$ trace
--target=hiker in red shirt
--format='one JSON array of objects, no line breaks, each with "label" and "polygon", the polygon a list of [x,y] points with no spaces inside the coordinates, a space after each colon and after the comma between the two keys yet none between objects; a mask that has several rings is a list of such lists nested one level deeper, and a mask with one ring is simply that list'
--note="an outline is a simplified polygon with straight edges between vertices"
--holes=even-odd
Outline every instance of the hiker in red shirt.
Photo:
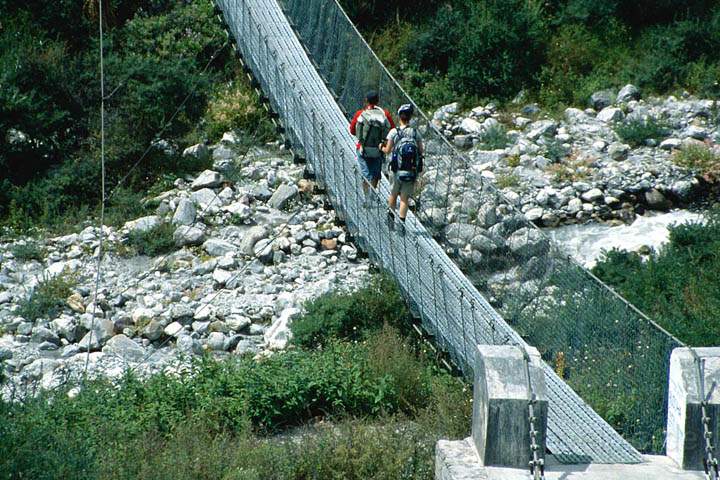
[{"label": "hiker in red shirt", "polygon": [[364,178],[362,187],[366,195],[365,206],[367,206],[368,183],[375,189],[380,179],[384,154],[378,146],[384,142],[390,130],[396,127],[388,111],[378,107],[379,97],[378,92],[372,91],[366,95],[364,107],[356,112],[350,124],[350,133],[358,138],[357,147],[357,160],[360,171]]}]

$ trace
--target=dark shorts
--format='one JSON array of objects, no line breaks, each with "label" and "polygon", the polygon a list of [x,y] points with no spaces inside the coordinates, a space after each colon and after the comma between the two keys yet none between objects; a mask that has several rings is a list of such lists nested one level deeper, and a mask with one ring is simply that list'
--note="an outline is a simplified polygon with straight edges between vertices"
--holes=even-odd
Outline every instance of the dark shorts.
[{"label": "dark shorts", "polygon": [[362,175],[368,182],[379,180],[381,176],[382,162],[383,161],[382,157],[374,158],[366,158],[361,155],[359,151],[357,153],[357,162]]}]

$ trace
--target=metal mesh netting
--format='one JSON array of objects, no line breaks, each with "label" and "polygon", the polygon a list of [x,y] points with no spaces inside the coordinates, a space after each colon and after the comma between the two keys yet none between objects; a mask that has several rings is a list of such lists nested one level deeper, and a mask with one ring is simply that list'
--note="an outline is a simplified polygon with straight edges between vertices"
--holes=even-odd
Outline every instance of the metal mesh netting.
[{"label": "metal mesh netting", "polygon": [[[562,462],[640,462],[640,456],[569,388],[566,381],[626,437],[642,450],[654,451],[662,446],[667,365],[673,341],[563,255],[500,194],[422,118],[427,147],[427,168],[417,216],[409,215],[404,236],[390,230],[384,216],[388,184],[384,180],[365,205],[355,158],[354,141],[347,130],[346,114],[358,108],[366,89],[377,88],[390,108],[409,101],[371,53],[336,3],[324,0],[287,0],[281,3],[319,69],[313,68],[276,0],[222,0],[218,2],[247,64],[251,67],[294,143],[304,148],[306,156],[338,212],[363,248],[397,279],[413,310],[422,318],[424,326],[464,372],[471,376],[475,344],[532,343],[543,353],[549,402],[548,447]],[[456,261],[452,263],[435,240],[439,240]],[[336,92],[337,104],[327,89]]]},{"label": "metal mesh netting", "polygon": [[[426,162],[428,166],[416,212],[489,302],[528,343],[538,348],[544,359],[599,413],[639,449],[646,452],[658,452],[663,450],[667,394],[667,378],[670,353],[679,343],[652,323],[570,259],[533,225],[482,175],[477,165],[460,155],[442,136],[426,116],[419,119],[428,147]],[[319,0],[281,0],[283,7],[327,83],[346,113],[355,111],[369,88],[380,91],[382,105],[394,112],[399,105],[412,102],[372,52],[335,1]]]}]

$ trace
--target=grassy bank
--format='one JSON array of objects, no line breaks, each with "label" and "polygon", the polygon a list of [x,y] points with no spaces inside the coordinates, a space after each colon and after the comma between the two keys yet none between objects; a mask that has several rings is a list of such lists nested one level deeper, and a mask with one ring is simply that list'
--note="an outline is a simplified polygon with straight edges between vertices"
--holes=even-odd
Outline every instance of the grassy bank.
[{"label": "grassy bank", "polygon": [[716,346],[720,337],[720,326],[716,320],[720,314],[720,216],[716,212],[711,214],[706,224],[692,223],[671,227],[669,243],[644,258],[638,253],[614,250],[607,253],[605,259],[597,264],[593,270],[595,274],[618,290],[620,294],[647,313],[669,331],[688,344],[695,346]]},{"label": "grassy bank", "polygon": [[[305,479],[309,478],[348,479],[433,479],[433,447],[438,438],[460,438],[470,433],[471,391],[437,365],[421,344],[400,334],[409,315],[394,284],[385,279],[376,279],[370,286],[353,293],[331,293],[308,305],[308,314],[297,323],[306,330],[332,323],[341,327],[318,342],[303,334],[291,349],[261,360],[244,357],[220,361],[204,358],[180,374],[162,374],[143,381],[129,374],[116,384],[100,381],[89,383],[75,395],[68,395],[70,386],[22,402],[0,403],[0,478],[54,479],[58,478]],[[340,305],[367,299],[376,294],[373,323],[357,317],[359,312],[341,308],[333,318],[320,314],[330,302]]]}]

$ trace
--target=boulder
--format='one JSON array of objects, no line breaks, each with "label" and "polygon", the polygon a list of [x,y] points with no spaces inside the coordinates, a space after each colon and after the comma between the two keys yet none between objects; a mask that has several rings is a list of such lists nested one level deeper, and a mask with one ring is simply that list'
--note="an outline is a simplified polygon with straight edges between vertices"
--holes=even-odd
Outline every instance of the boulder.
[{"label": "boulder", "polygon": [[627,84],[618,92],[617,97],[617,101],[620,102],[626,103],[633,100],[639,100],[641,97],[639,89],[635,86],[631,84]]},{"label": "boulder", "polygon": [[221,257],[227,255],[228,253],[232,253],[236,250],[234,245],[224,240],[212,238],[205,241],[202,246],[205,251],[210,255],[216,257]]},{"label": "boulder", "polygon": [[601,189],[596,188],[592,188],[581,195],[582,199],[588,202],[592,202],[593,203],[604,199],[604,194]]},{"label": "boulder", "polygon": [[60,338],[56,333],[45,327],[37,326],[33,328],[31,339],[32,342],[39,343],[48,342],[60,346]]},{"label": "boulder", "polygon": [[81,339],[86,331],[73,317],[66,315],[61,315],[60,317],[50,322],[51,329],[58,335],[63,338],[67,339],[67,342],[74,343]]},{"label": "boulder", "polygon": [[211,170],[205,170],[192,182],[191,187],[194,190],[199,190],[205,188],[215,188],[221,186],[224,180],[223,176],[219,173],[215,171]]},{"label": "boulder", "polygon": [[558,126],[557,123],[551,120],[538,120],[540,121],[533,122],[530,126],[530,130],[526,137],[532,140],[536,140],[542,136],[550,136],[554,135],[557,131]]},{"label": "boulder", "polygon": [[105,319],[95,319],[94,326],[93,328],[89,330],[78,344],[80,351],[97,351],[114,335],[114,323]]},{"label": "boulder", "polygon": [[135,341],[123,334],[119,334],[109,339],[106,343],[102,350],[104,354],[109,354],[117,356],[126,361],[138,362],[142,361],[146,354],[142,347]]},{"label": "boulder", "polygon": [[239,247],[240,252],[245,255],[250,256],[254,255],[254,248],[256,243],[262,239],[267,238],[268,234],[269,234],[268,229],[264,226],[256,226],[251,228],[247,231],[243,237]]},{"label": "boulder", "polygon": [[597,119],[607,123],[611,123],[616,122],[623,120],[625,116],[622,110],[618,108],[614,107],[606,107],[600,111],[597,115]]},{"label": "boulder", "polygon": [[614,93],[610,90],[602,90],[592,94],[589,102],[591,107],[597,111],[599,111],[611,105],[614,101]]},{"label": "boulder", "polygon": [[482,124],[475,120],[471,118],[465,118],[460,124],[460,130],[467,134],[479,134],[483,131]]},{"label": "boulder", "polygon": [[203,229],[197,227],[187,226],[179,226],[175,231],[173,235],[173,240],[178,247],[193,245],[199,245],[203,243],[205,236]]},{"label": "boulder", "polygon": [[526,258],[536,256],[545,253],[548,249],[550,244],[547,238],[538,230],[534,228],[523,227],[512,234],[507,240],[507,244],[513,254]]},{"label": "boulder", "polygon": [[210,205],[219,207],[221,203],[214,191],[208,188],[204,188],[193,192],[190,196],[190,200],[202,209],[206,209]]},{"label": "boulder", "polygon": [[124,223],[123,229],[129,230],[129,233],[139,233],[146,232],[160,225],[161,221],[158,216],[153,215],[139,218],[135,220]]},{"label": "boulder", "polygon": [[202,162],[206,161],[210,159],[210,152],[208,148],[205,144],[200,143],[195,145],[188,147],[184,150],[182,156],[186,158],[193,158],[198,160]]},{"label": "boulder", "polygon": [[291,335],[290,325],[293,319],[297,318],[302,312],[296,308],[286,308],[281,312],[280,316],[270,327],[264,334],[264,338],[267,348],[271,350],[280,349],[284,349],[290,339]]},{"label": "boulder", "polygon": [[289,201],[293,199],[297,195],[299,191],[296,185],[281,184],[275,191],[271,197],[268,201],[268,205],[272,207],[277,209],[281,209],[285,207]]},{"label": "boulder", "polygon": [[667,150],[671,150],[680,148],[682,144],[681,140],[677,138],[669,138],[662,141],[659,146],[662,149]]},{"label": "boulder", "polygon": [[196,211],[195,204],[191,201],[183,197],[179,202],[172,219],[172,223],[176,225],[183,225],[187,226],[191,225],[195,222],[196,218]]}]

